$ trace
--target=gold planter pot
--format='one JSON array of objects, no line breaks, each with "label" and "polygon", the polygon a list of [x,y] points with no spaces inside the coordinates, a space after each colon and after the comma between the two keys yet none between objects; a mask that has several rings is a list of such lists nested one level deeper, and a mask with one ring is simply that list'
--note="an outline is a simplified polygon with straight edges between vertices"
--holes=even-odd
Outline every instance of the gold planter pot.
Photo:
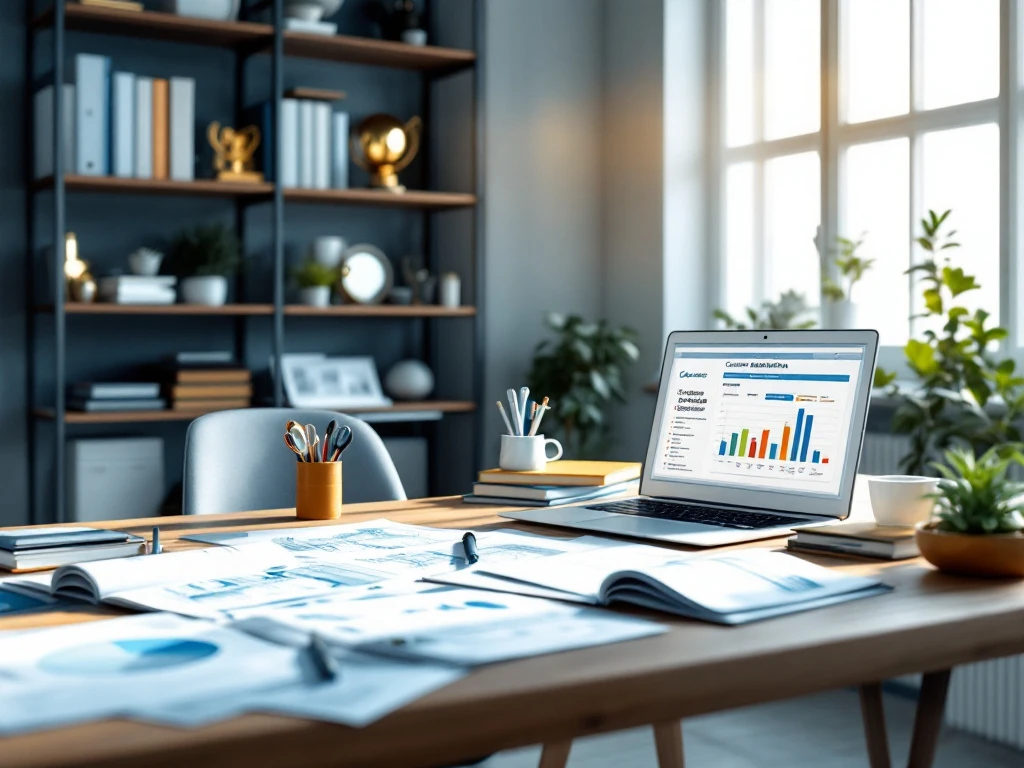
[{"label": "gold planter pot", "polygon": [[946,572],[972,576],[1017,577],[1024,578],[1024,536],[1020,533],[982,535],[954,533],[937,530],[932,523],[921,523],[915,529],[915,539],[922,556],[938,569]]}]

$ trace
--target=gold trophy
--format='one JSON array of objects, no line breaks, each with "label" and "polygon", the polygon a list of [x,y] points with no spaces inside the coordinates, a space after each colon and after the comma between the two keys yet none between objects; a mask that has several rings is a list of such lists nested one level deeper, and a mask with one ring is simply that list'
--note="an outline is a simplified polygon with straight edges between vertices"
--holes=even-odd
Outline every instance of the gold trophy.
[{"label": "gold trophy", "polygon": [[66,281],[67,297],[68,301],[87,303],[95,301],[98,286],[89,271],[89,264],[83,260],[79,258],[77,238],[74,232],[67,232],[65,240],[65,259],[63,269]]},{"label": "gold trophy", "polygon": [[362,120],[351,139],[351,151],[353,162],[371,174],[369,186],[397,193],[405,192],[405,187],[399,184],[398,173],[408,166],[418,152],[422,123],[419,117],[413,117],[404,125],[395,118],[384,114],[374,114]]},{"label": "gold trophy", "polygon": [[260,133],[257,127],[251,126],[238,130],[228,126],[222,128],[219,122],[215,121],[208,126],[208,140],[215,152],[214,167],[218,172],[217,178],[222,181],[237,182],[261,182],[264,178],[263,173],[253,170],[253,155],[260,142]]}]

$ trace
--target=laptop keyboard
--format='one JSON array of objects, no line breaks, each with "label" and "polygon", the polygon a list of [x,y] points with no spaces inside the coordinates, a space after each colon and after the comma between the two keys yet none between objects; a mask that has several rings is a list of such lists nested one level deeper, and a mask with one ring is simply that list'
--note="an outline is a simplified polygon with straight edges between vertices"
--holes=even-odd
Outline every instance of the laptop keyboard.
[{"label": "laptop keyboard", "polygon": [[677,521],[697,523],[727,528],[750,530],[805,524],[805,520],[787,516],[763,513],[754,513],[688,504],[664,502],[652,499],[634,498],[600,505],[587,505],[591,509],[596,509],[608,512]]}]

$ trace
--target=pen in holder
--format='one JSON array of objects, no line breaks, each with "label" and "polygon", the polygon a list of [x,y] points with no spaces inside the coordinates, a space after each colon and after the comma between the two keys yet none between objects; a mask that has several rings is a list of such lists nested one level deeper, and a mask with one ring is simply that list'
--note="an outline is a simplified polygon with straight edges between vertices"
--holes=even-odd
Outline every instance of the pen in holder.
[{"label": "pen in holder", "polygon": [[343,477],[341,460],[329,462],[296,462],[297,479],[296,490],[296,516],[303,519],[326,520],[340,518],[342,511]]}]

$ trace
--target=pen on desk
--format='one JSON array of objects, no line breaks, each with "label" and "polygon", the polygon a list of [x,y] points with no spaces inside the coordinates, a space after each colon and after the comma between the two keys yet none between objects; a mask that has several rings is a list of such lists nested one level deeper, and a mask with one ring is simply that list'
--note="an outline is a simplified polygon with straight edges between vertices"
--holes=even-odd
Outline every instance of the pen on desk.
[{"label": "pen on desk", "polygon": [[535,436],[538,432],[543,416],[549,408],[548,404],[549,398],[545,397],[537,410],[537,414],[533,420],[530,431],[530,436]]},{"label": "pen on desk", "polygon": [[152,529],[151,554],[159,554],[162,552],[162,548],[160,540],[160,532],[159,527],[155,527]]},{"label": "pen on desk", "polygon": [[504,422],[509,435],[515,435],[515,432],[509,419],[506,413],[503,405],[500,400],[496,402],[497,406]]},{"label": "pen on desk", "polygon": [[526,435],[527,433],[526,423],[528,408],[528,400],[530,391],[529,387],[522,387],[520,390],[519,397],[520,411],[519,416],[521,428],[520,435]]},{"label": "pen on desk", "polygon": [[521,415],[516,392],[512,387],[507,392],[508,401],[511,409],[510,417],[512,418],[514,428],[513,435],[522,436],[522,423],[520,417]]},{"label": "pen on desk", "polygon": [[475,534],[472,532],[466,532],[462,538],[464,553],[468,564],[473,565],[479,561],[479,556]]},{"label": "pen on desk", "polygon": [[331,654],[330,650],[321,638],[314,634],[307,648],[308,655],[314,667],[322,680],[328,681],[340,678],[340,669],[338,664]]}]

